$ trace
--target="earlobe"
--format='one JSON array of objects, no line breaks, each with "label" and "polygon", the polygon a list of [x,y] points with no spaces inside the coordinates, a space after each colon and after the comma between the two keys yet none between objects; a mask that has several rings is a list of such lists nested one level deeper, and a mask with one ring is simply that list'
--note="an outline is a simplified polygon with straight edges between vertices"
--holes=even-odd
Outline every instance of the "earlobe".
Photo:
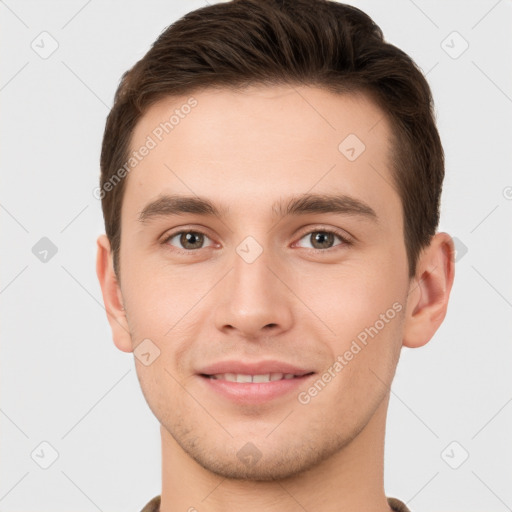
[{"label": "earlobe", "polygon": [[126,352],[133,352],[133,350],[129,328],[126,317],[120,286],[113,268],[112,254],[110,244],[106,235],[100,235],[97,240],[97,250],[96,271],[102,292],[103,299],[107,316],[111,328],[114,343],[119,350]]},{"label": "earlobe", "polygon": [[416,276],[411,282],[408,298],[403,340],[403,346],[414,348],[425,345],[433,336],[445,318],[450,294],[454,278],[455,267],[454,260],[454,246],[452,238],[446,233],[437,233],[432,239],[431,243],[422,253],[418,261]]}]

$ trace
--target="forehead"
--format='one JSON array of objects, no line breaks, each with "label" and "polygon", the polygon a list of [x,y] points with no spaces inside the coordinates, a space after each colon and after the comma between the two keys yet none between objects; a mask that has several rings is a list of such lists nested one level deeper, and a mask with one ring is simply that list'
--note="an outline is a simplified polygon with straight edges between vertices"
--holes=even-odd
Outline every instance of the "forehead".
[{"label": "forehead", "polygon": [[363,94],[335,94],[320,88],[284,85],[280,86],[253,86],[240,91],[208,89],[188,95],[166,98],[152,105],[139,121],[132,135],[130,152],[146,153],[143,157],[133,158],[123,201],[132,203],[139,212],[145,201],[165,193],[208,196],[228,204],[238,203],[247,210],[249,199],[271,201],[287,192],[291,194],[303,194],[313,189],[317,192],[340,192],[361,197],[385,209],[392,206],[388,200],[400,201],[393,186],[390,161],[390,125],[383,111]]}]

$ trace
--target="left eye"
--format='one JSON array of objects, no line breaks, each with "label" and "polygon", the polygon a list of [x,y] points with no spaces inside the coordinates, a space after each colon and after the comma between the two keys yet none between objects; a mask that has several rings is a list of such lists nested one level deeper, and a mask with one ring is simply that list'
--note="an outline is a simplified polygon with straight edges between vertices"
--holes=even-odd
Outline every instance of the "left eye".
[{"label": "left eye", "polygon": [[179,244],[181,244],[181,248],[189,250],[199,249],[203,248],[203,244],[205,239],[210,240],[205,234],[199,232],[191,231],[181,231],[170,236],[166,239],[165,243],[172,245],[172,240],[178,238]]},{"label": "left eye", "polygon": [[341,245],[344,243],[348,243],[348,241],[340,235],[334,232],[326,230],[319,230],[315,231],[312,231],[303,236],[301,240],[305,239],[310,241],[310,246],[307,248],[318,249],[327,249],[331,248],[335,238],[337,238],[343,243],[337,245]]}]

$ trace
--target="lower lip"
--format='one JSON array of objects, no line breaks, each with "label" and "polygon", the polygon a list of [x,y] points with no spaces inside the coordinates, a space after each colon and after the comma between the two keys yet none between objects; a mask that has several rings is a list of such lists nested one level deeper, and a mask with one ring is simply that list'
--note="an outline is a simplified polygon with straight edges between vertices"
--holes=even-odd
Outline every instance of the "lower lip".
[{"label": "lower lip", "polygon": [[207,386],[214,391],[236,403],[241,404],[260,404],[271,400],[291,392],[304,385],[306,381],[315,375],[315,373],[291,379],[284,379],[262,383],[240,383],[200,376]]}]

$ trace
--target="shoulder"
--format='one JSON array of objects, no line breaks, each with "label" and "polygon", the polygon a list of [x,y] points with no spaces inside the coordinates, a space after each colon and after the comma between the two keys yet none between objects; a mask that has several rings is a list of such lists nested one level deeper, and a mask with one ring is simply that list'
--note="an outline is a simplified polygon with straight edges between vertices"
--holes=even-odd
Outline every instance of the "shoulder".
[{"label": "shoulder", "polygon": [[160,494],[152,499],[145,505],[141,511],[142,512],[159,512],[161,495],[160,497]]},{"label": "shoulder", "polygon": [[409,508],[401,501],[399,499],[391,497],[388,497],[387,500],[389,505],[393,511],[394,512],[410,512]]},{"label": "shoulder", "polygon": [[[392,508],[393,512],[411,512],[404,503],[396,498],[391,497],[387,498],[388,504]],[[160,494],[149,501],[143,508],[140,512],[159,512],[160,502]]]}]

